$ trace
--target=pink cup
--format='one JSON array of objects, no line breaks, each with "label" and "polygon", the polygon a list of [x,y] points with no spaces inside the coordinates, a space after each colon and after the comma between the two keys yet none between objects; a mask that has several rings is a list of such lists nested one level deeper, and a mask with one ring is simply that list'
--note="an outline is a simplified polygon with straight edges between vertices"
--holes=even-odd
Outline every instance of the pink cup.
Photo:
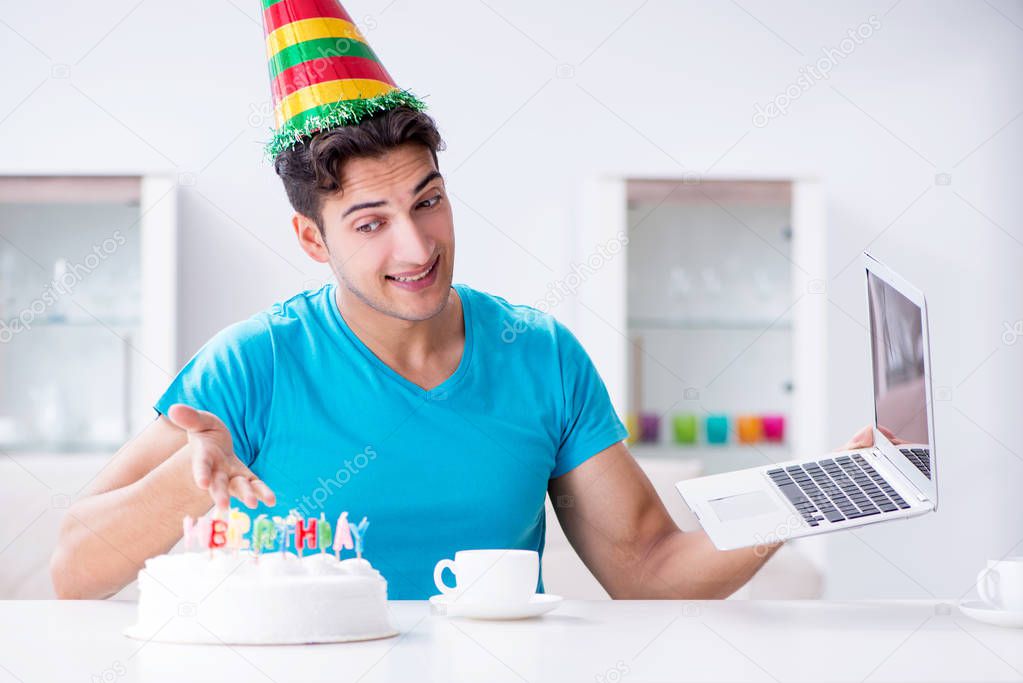
[{"label": "pink cup", "polygon": [[784,439],[785,417],[782,415],[763,415],[761,418],[764,440],[770,442],[782,442]]}]

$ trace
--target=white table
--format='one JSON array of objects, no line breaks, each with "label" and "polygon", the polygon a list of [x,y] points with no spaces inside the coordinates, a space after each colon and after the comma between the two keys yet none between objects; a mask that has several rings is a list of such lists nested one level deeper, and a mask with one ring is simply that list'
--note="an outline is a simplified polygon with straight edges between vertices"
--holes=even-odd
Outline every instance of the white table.
[{"label": "white table", "polygon": [[931,601],[876,602],[640,601],[567,602],[544,618],[515,622],[478,622],[437,616],[425,602],[391,602],[391,608],[402,635],[384,640],[351,644],[267,647],[188,646],[136,641],[121,636],[121,630],[133,621],[135,604],[127,602],[0,601],[0,681],[103,681],[107,683],[134,681],[365,681],[487,681],[575,681],[625,683],[645,681],[908,681],[1023,680],[1023,632],[971,622],[950,603]]}]

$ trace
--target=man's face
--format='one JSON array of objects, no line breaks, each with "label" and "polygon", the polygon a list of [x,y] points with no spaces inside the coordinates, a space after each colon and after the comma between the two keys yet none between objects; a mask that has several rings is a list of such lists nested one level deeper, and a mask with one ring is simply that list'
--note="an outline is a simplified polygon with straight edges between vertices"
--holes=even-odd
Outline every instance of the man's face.
[{"label": "man's face", "polygon": [[342,285],[363,302],[377,311],[403,320],[418,321],[429,319],[441,312],[447,302],[453,274],[454,238],[452,215],[443,181],[428,149],[421,145],[409,144],[395,149],[380,158],[361,158],[348,161],[343,165],[340,193],[323,201],[322,217],[329,264]]}]

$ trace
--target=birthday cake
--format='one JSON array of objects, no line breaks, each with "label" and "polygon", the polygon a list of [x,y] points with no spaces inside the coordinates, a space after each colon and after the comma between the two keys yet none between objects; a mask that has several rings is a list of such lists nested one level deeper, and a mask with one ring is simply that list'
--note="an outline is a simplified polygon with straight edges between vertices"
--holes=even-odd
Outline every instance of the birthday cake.
[{"label": "birthday cake", "polygon": [[[184,521],[185,552],[161,555],[147,560],[138,577],[138,622],[124,633],[133,638],[170,642],[237,644],[291,644],[337,642],[374,639],[397,635],[387,609],[387,581],[361,556],[362,540],[367,524],[365,519],[357,525],[347,522],[347,512],[340,517],[334,531],[323,517],[305,520],[293,513],[289,517],[268,519],[263,514],[253,522],[244,513],[232,509],[226,519],[204,518]],[[341,559],[341,550],[354,549],[357,557]],[[251,526],[251,538],[245,538]]]}]

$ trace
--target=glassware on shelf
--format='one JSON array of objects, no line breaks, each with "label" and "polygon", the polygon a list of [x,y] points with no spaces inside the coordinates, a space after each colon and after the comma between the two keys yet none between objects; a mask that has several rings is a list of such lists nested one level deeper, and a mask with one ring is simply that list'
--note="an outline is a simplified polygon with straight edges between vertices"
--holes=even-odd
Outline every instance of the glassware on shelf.
[{"label": "glassware on shelf", "polygon": [[638,414],[639,424],[639,441],[643,443],[658,443],[660,439],[660,428],[661,420],[658,414],[650,412],[646,412]]},{"label": "glassware on shelf", "polygon": [[779,443],[784,441],[785,425],[785,419],[784,415],[776,414],[761,415],[761,419],[763,426],[763,433],[765,441]]},{"label": "glassware on shelf", "polygon": [[697,416],[693,414],[678,414],[673,419],[673,433],[675,443],[683,445],[691,445],[696,443],[697,439]]},{"label": "glassware on shelf", "polygon": [[[104,449],[122,442],[131,431],[130,411],[139,375],[131,363],[130,339],[137,338],[141,327],[141,231],[116,226],[136,227],[139,217],[138,204],[58,196],[40,203],[4,202],[0,214],[0,229],[9,241],[0,240],[0,447],[69,451]],[[90,178],[87,183],[105,182]]]},{"label": "glassware on shelf", "polygon": [[760,300],[770,300],[775,293],[777,288],[767,270],[761,267],[753,269],[753,280],[755,290]]},{"label": "glassware on shelf", "polygon": [[721,279],[716,268],[712,266],[708,266],[701,270],[701,276],[703,287],[707,294],[714,296],[720,295],[723,289]]},{"label": "glassware on shelf", "polygon": [[637,442],[639,438],[639,431],[638,416],[634,413],[629,412],[626,416],[626,420],[625,420],[627,432],[628,432],[627,443],[632,444]]},{"label": "glassware on shelf", "polygon": [[124,429],[123,421],[116,416],[102,416],[90,421],[86,436],[90,442],[98,444],[116,444],[123,440],[126,436]]},{"label": "glassware on shelf", "polygon": [[55,299],[49,308],[46,318],[48,322],[55,323],[64,323],[68,322],[68,304],[66,297],[70,296],[70,292],[66,291],[67,284],[74,278],[66,278],[70,271],[69,270],[67,258],[61,257],[55,260],[53,271],[53,283],[55,283],[60,287],[54,289]]},{"label": "glassware on shelf", "polygon": [[15,286],[17,279],[17,266],[14,253],[10,248],[0,246],[0,321],[7,321],[13,314],[17,302]]},{"label": "glassware on shelf", "polygon": [[630,434],[636,434],[636,440],[642,443],[658,443],[660,436],[660,416],[656,413],[643,410],[643,374],[644,370],[643,361],[643,337],[637,336],[633,341],[632,372],[632,399],[635,411],[630,416],[634,430],[630,429]]},{"label": "glassware on shelf", "polygon": [[761,441],[763,434],[763,428],[761,418],[756,415],[740,415],[736,417],[736,429],[739,443],[746,444],[753,444]]},{"label": "glassware on shelf", "polygon": [[34,440],[46,445],[57,446],[64,444],[71,440],[72,430],[70,422],[71,415],[67,401],[57,382],[51,381],[41,386],[29,389],[29,395],[34,405],[35,422],[34,427]]},{"label": "glassware on shelf", "polygon": [[711,414],[706,417],[705,422],[706,438],[708,444],[720,445],[728,442],[728,416],[721,414]]}]

